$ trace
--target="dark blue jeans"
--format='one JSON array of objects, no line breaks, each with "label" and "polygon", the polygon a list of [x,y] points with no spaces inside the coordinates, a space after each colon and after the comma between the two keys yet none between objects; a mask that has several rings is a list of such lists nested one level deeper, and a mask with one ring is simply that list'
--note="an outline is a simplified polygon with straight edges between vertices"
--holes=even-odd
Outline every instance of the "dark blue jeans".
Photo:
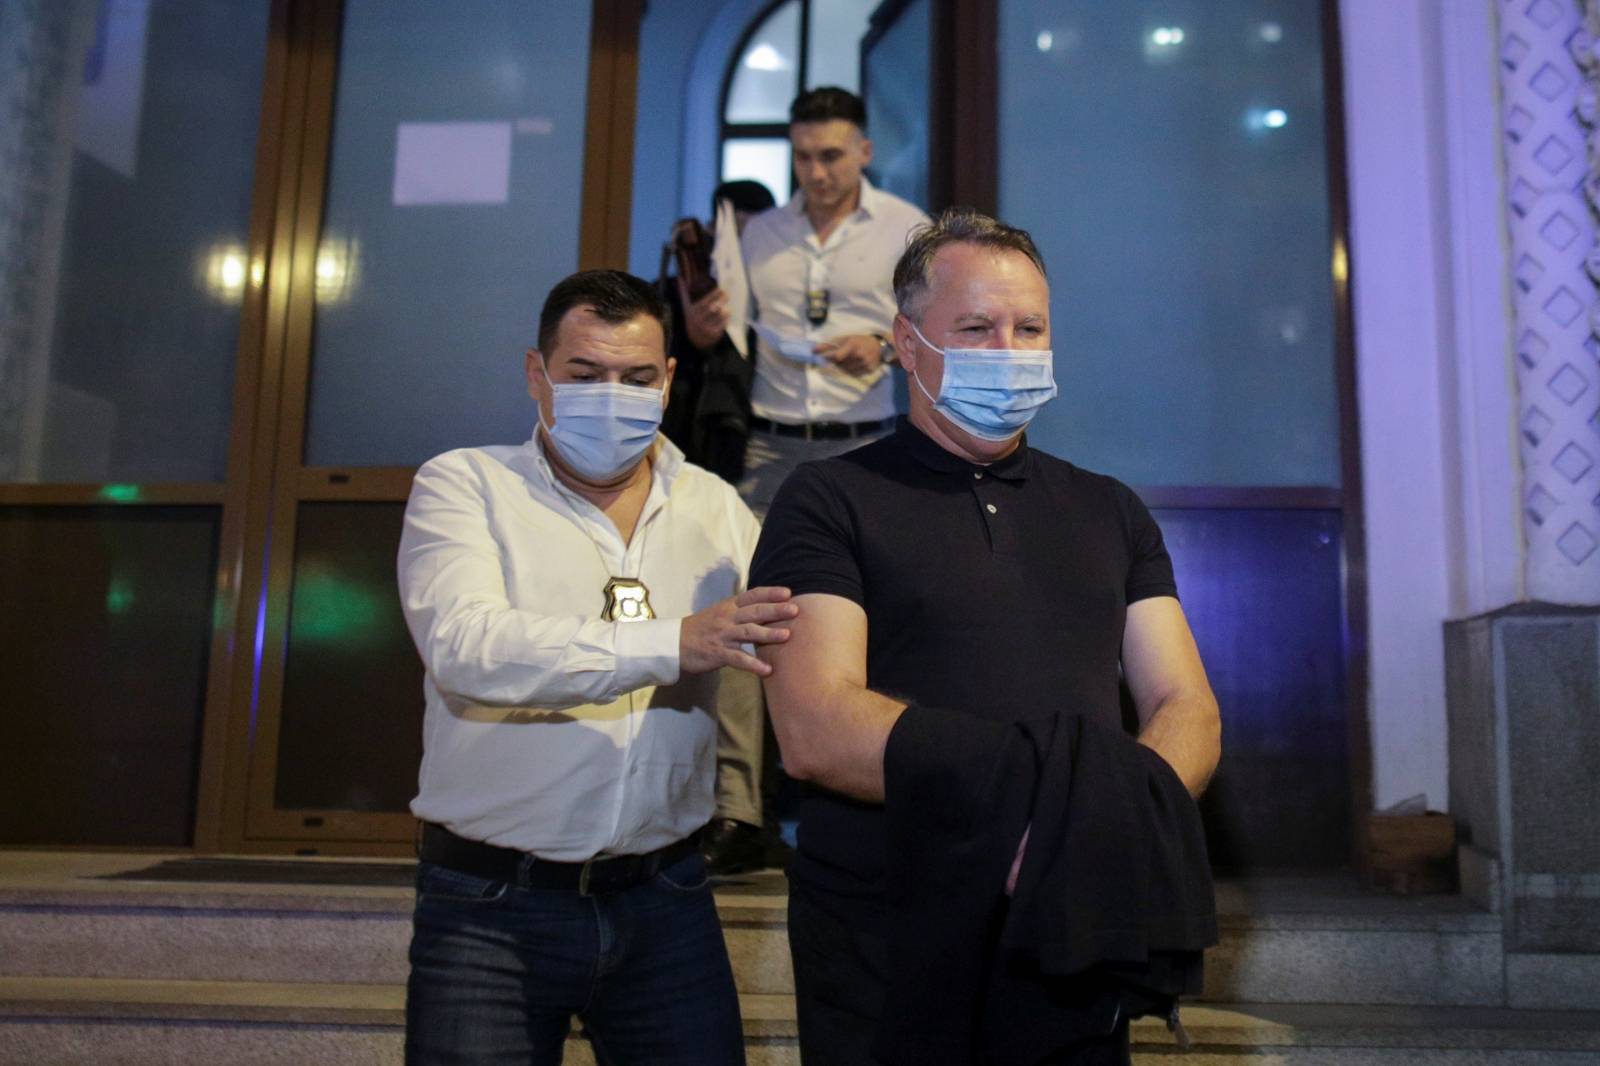
[{"label": "dark blue jeans", "polygon": [[529,889],[476,877],[424,861],[419,867],[407,1000],[407,1064],[559,1064],[573,1015],[581,1018],[601,1066],[692,1064],[696,1066],[743,1066],[744,1056],[740,1013],[731,970],[702,859],[692,854],[631,889],[588,897],[571,890]]}]

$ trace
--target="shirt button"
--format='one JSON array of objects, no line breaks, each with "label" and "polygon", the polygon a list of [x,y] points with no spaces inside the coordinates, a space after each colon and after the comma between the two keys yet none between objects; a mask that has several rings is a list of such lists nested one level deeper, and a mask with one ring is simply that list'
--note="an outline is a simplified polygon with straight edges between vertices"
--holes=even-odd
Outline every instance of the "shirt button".
[{"label": "shirt button", "polygon": [[981,480],[984,476],[982,472],[974,472],[973,476],[975,480]]},{"label": "shirt button", "polygon": [[987,510],[990,514],[997,514],[997,507],[993,504],[989,504],[985,506]]}]

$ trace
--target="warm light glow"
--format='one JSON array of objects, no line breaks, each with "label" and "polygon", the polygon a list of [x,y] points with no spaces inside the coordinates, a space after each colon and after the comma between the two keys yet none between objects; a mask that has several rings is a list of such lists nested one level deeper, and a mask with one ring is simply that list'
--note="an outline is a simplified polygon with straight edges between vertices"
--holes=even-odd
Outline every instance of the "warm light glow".
[{"label": "warm light glow", "polygon": [[771,44],[763,42],[750,51],[745,58],[744,64],[748,69],[763,71],[780,71],[786,69],[786,64],[780,54]]},{"label": "warm light glow", "polygon": [[241,299],[249,273],[247,256],[243,247],[237,244],[227,243],[216,245],[202,256],[200,268],[204,287],[216,298],[226,303],[237,303]]},{"label": "warm light glow", "polygon": [[1342,286],[1348,284],[1349,272],[1349,264],[1347,248],[1342,240],[1337,239],[1333,242],[1331,267],[1333,277],[1336,283]]},{"label": "warm light glow", "polygon": [[245,277],[245,263],[243,257],[235,254],[229,254],[223,258],[220,267],[220,278],[222,286],[228,290],[240,289],[244,285]]},{"label": "warm light glow", "polygon": [[326,235],[320,245],[314,267],[316,301],[320,306],[347,300],[354,287],[358,270],[359,242],[354,240],[343,240]]}]

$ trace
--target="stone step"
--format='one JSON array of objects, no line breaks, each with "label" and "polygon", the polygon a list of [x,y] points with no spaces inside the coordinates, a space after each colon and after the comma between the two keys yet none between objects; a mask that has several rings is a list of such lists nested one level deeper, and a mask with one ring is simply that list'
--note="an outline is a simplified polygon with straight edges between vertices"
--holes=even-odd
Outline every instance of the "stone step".
[{"label": "stone step", "polygon": [[[96,879],[98,875],[149,867],[151,856],[41,856],[0,851],[0,976],[128,978],[209,981],[399,984],[405,981],[412,891],[408,888],[186,883]],[[1339,881],[1283,878],[1219,884],[1221,944],[1208,954],[1206,1000],[1219,1002],[1404,1004],[1452,1006],[1507,1006],[1501,920],[1452,897],[1381,897]],[[768,872],[722,883],[716,896],[740,992],[755,995],[788,995],[794,990],[786,937],[786,897],[782,875]],[[1600,992],[1593,999],[1562,1004],[1600,1009]]]},{"label": "stone step", "polygon": [[[235,1064],[306,1062],[337,1064],[397,1063],[402,1056],[404,987],[389,985],[42,978],[0,978],[0,1066],[81,1063],[133,1066],[181,1061],[223,1061]],[[1331,1066],[1382,1063],[1410,1066],[1570,1066],[1600,1062],[1600,1013],[1448,1008],[1251,1005],[1190,1005],[1183,1016],[1194,1046],[1182,1058],[1184,1064]],[[792,997],[743,995],[741,1001],[750,1066],[798,1064]],[[1178,1049],[1160,1021],[1142,1018],[1133,1026],[1134,1061],[1151,1064],[1170,1060]],[[569,1043],[564,1066],[592,1066],[588,1044],[576,1035]]]}]

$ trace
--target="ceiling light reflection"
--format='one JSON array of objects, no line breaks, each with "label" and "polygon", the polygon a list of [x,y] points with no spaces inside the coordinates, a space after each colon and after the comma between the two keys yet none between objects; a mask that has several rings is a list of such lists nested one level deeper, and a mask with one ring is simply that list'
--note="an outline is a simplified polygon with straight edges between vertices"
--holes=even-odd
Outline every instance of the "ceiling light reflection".
[{"label": "ceiling light reflection", "polygon": [[751,50],[746,56],[744,64],[748,69],[764,71],[780,71],[786,69],[787,65],[782,56],[772,44],[763,42]]}]

